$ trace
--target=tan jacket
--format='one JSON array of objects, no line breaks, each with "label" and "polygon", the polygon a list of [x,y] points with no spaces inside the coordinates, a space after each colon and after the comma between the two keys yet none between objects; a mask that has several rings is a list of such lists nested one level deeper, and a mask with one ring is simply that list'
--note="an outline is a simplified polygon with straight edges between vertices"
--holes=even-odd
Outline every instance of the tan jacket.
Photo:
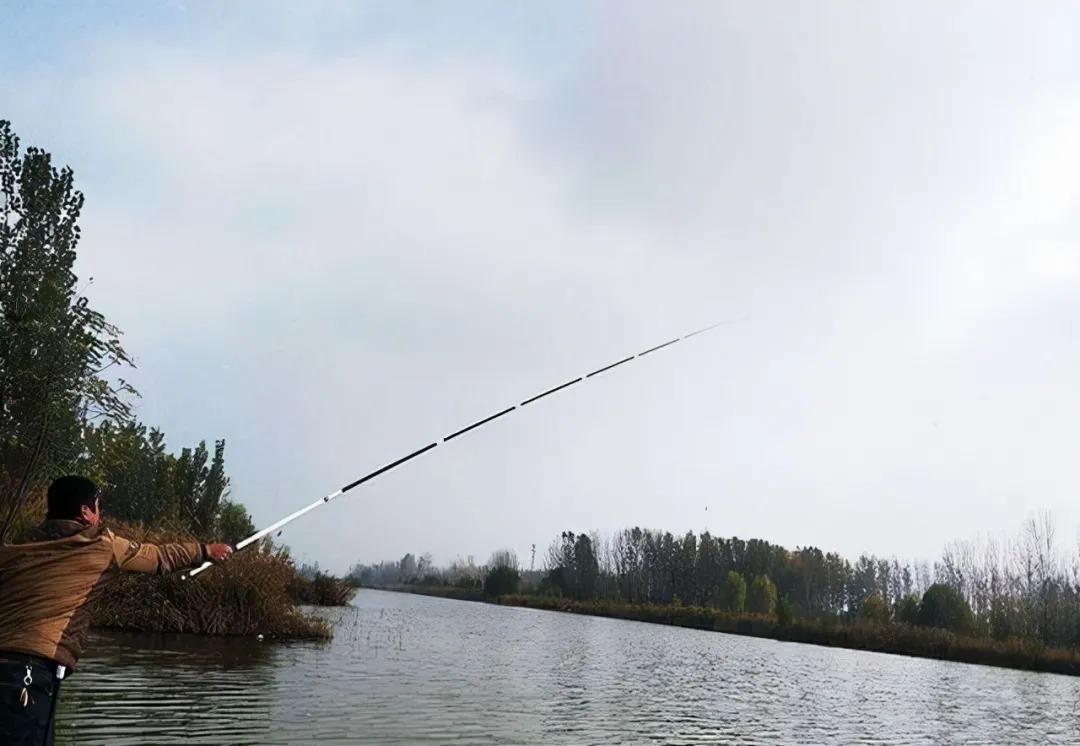
[{"label": "tan jacket", "polygon": [[0,546],[0,650],[40,656],[74,669],[82,652],[93,603],[116,570],[146,573],[167,573],[180,568],[201,564],[206,559],[201,545],[193,542],[157,545],[143,544],[122,538],[102,526],[90,527],[75,521],[51,520],[42,524],[27,543]]}]

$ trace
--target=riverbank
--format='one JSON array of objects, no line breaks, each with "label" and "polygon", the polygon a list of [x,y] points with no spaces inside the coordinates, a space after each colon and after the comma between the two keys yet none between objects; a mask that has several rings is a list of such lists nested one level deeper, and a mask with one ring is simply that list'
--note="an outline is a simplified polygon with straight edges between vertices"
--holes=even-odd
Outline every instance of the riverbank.
[{"label": "riverbank", "polygon": [[[1006,643],[958,636],[947,631],[896,623],[828,623],[794,619],[785,624],[780,623],[774,615],[732,614],[708,608],[685,606],[632,605],[602,601],[580,602],[562,598],[532,595],[508,595],[489,600],[493,604],[675,626],[782,641],[1023,670],[1080,676],[1080,651],[1047,648],[1017,639]],[[420,594],[460,600],[484,601],[480,588],[466,595],[458,588],[410,585],[383,585],[380,590]]]},{"label": "riverbank", "polygon": [[1054,673],[1076,676],[1080,675],[1080,651],[1051,649],[1016,640],[1004,643],[958,636],[946,631],[895,623],[822,623],[796,619],[782,625],[774,616],[728,613],[701,607],[633,605],[604,602],[578,602],[550,597],[515,595],[493,599],[496,604],[676,626],[792,642],[1024,670]]},{"label": "riverbank", "polygon": [[402,593],[408,593],[457,600],[479,602],[484,600],[483,588],[464,588],[453,586],[423,585],[414,584],[381,584],[361,586],[374,590]]}]

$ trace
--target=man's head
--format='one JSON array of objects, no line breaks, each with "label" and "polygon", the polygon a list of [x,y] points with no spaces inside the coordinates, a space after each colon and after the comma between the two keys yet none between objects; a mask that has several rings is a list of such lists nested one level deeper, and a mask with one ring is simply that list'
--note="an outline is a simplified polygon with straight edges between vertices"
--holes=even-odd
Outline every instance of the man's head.
[{"label": "man's head", "polygon": [[51,483],[47,495],[47,520],[57,519],[76,520],[91,526],[97,525],[100,519],[98,492],[97,486],[90,479],[80,476],[62,476]]}]

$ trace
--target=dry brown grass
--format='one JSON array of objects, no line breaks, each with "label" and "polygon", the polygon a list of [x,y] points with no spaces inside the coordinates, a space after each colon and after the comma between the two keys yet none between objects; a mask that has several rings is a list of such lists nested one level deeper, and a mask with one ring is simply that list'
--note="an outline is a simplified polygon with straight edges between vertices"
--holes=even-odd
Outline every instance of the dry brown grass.
[{"label": "dry brown grass", "polygon": [[[212,568],[191,579],[182,580],[179,573],[161,576],[121,573],[109,584],[95,607],[93,622],[96,627],[155,632],[194,633],[208,635],[264,635],[269,638],[310,639],[330,638],[331,631],[326,622],[303,612],[294,601],[288,590],[298,576],[291,560],[283,556],[244,549],[221,565]],[[148,530],[141,526],[112,523],[110,528],[124,537],[143,542],[162,543],[184,539],[181,533],[164,529]]]}]

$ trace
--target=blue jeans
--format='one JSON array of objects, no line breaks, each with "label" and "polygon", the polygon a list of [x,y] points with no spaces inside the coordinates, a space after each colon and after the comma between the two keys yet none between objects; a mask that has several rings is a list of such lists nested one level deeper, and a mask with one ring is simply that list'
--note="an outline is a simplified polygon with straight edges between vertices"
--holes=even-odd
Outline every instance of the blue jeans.
[{"label": "blue jeans", "polygon": [[44,658],[0,651],[0,742],[6,746],[52,746],[54,742],[54,722],[61,679],[57,677],[57,664]]}]

